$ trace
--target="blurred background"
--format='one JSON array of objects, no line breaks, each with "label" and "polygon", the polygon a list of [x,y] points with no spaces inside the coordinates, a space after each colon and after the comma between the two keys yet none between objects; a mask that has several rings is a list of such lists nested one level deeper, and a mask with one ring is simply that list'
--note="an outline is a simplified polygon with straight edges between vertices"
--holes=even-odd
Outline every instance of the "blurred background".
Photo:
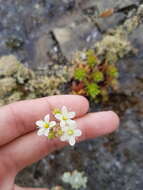
[{"label": "blurred background", "polygon": [[35,98],[58,94],[80,94],[85,96],[89,99],[91,106],[91,111],[110,110],[112,109],[118,113],[121,119],[120,129],[116,132],[110,135],[78,144],[74,147],[67,147],[62,150],[54,152],[42,160],[25,169],[17,176],[16,183],[23,186],[46,187],[52,187],[56,185],[60,185],[69,190],[73,188],[69,185],[64,183],[61,178],[64,172],[77,170],[84,173],[88,179],[86,188],[81,187],[80,189],[93,190],[143,190],[143,73],[143,0],[137,0],[47,0],[0,0],[0,89],[0,106],[19,100]]}]

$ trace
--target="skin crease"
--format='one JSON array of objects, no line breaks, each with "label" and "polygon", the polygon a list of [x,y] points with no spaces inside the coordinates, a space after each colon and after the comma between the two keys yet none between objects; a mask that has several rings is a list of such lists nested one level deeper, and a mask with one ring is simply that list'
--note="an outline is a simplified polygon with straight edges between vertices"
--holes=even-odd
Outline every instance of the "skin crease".
[{"label": "skin crease", "polygon": [[[15,177],[20,170],[33,163],[41,159],[45,156],[57,149],[61,148],[67,144],[62,142],[57,139],[49,140],[45,137],[39,137],[36,133],[35,122],[43,118],[46,114],[50,114],[54,108],[60,108],[64,105],[69,109],[67,110],[76,112],[76,120],[79,128],[82,132],[82,136],[77,141],[81,141],[110,133],[115,130],[116,130],[119,124],[119,118],[115,113],[111,111],[92,113],[88,113],[89,105],[88,101],[84,97],[75,95],[62,95],[58,96],[51,96],[34,100],[30,100],[22,101],[11,104],[5,106],[0,108],[0,190],[34,190],[34,188],[24,188],[14,185]],[[40,190],[47,190],[49,189],[37,188],[35,189]]]}]

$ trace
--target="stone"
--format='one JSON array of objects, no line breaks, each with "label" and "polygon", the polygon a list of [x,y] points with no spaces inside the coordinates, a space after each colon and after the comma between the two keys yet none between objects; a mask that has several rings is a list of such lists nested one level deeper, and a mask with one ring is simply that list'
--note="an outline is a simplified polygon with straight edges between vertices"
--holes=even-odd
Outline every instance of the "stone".
[{"label": "stone", "polygon": [[48,68],[48,64],[50,64],[51,60],[50,61],[49,53],[54,47],[54,42],[50,34],[48,33],[44,33],[46,34],[42,34],[35,43],[34,54],[34,65],[32,67],[35,69],[41,68],[41,67],[46,69]]},{"label": "stone", "polygon": [[124,0],[126,1],[121,0],[115,1],[111,0],[107,0],[103,1],[98,0],[94,1],[96,0],[88,0],[88,1],[84,3],[83,8],[84,6],[84,9],[91,7],[97,7],[99,12],[100,13],[101,13],[106,10],[109,9],[114,8],[118,8],[118,9],[129,6],[133,4],[138,4],[139,2],[139,0]]},{"label": "stone", "polygon": [[113,15],[105,18],[96,18],[95,21],[98,26],[100,30],[100,31],[105,32],[112,28],[115,28],[116,27],[125,20],[126,17],[124,13],[114,13]]},{"label": "stone", "polygon": [[84,20],[71,23],[71,24],[65,27],[55,28],[53,31],[54,35],[58,42],[62,52],[65,57],[69,60],[71,60],[71,58],[73,55],[77,50],[81,50],[85,48],[87,48],[91,46],[95,43],[96,40],[98,40],[100,35],[96,27],[91,23],[84,19]]}]

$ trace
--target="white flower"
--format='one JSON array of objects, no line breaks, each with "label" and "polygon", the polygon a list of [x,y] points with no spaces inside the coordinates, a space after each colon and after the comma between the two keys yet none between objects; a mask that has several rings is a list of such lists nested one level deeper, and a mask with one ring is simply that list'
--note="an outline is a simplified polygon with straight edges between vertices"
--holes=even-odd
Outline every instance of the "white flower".
[{"label": "white flower", "polygon": [[48,136],[50,129],[54,127],[56,124],[56,122],[54,121],[50,121],[50,117],[49,114],[44,117],[44,121],[42,120],[36,121],[36,125],[37,125],[39,129],[37,133],[39,136],[46,135],[44,136]]},{"label": "white flower", "polygon": [[60,113],[55,114],[55,118],[60,121],[60,124],[63,125],[68,122],[70,122],[72,118],[74,118],[76,114],[74,113],[76,112],[68,112],[67,108],[64,106],[63,106],[60,112]]},{"label": "white flower", "polygon": [[71,146],[75,145],[76,140],[76,136],[77,137],[81,136],[82,133],[81,130],[77,129],[76,127],[76,123],[69,123],[71,124],[67,123],[66,124],[66,125],[62,127],[63,133],[63,134],[60,138],[61,141],[68,141]]},{"label": "white flower", "polygon": [[84,172],[80,172],[76,170],[75,169],[72,173],[70,172],[65,172],[62,176],[62,181],[65,183],[67,183],[71,185],[73,189],[80,189],[84,188],[84,190],[87,186],[88,179],[84,174]]}]

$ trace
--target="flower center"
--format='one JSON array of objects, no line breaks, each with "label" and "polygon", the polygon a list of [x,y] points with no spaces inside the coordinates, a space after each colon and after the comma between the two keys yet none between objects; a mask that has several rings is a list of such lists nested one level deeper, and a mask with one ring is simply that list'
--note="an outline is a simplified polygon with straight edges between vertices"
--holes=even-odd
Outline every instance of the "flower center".
[{"label": "flower center", "polygon": [[74,134],[74,131],[69,129],[67,132],[69,136],[70,134],[70,136]]},{"label": "flower center", "polygon": [[49,128],[49,124],[48,123],[44,123],[44,128]]},{"label": "flower center", "polygon": [[63,116],[63,120],[67,120],[69,119],[65,116]]},{"label": "flower center", "polygon": [[61,111],[60,110],[56,108],[56,109],[53,110],[53,114],[61,114]]}]

